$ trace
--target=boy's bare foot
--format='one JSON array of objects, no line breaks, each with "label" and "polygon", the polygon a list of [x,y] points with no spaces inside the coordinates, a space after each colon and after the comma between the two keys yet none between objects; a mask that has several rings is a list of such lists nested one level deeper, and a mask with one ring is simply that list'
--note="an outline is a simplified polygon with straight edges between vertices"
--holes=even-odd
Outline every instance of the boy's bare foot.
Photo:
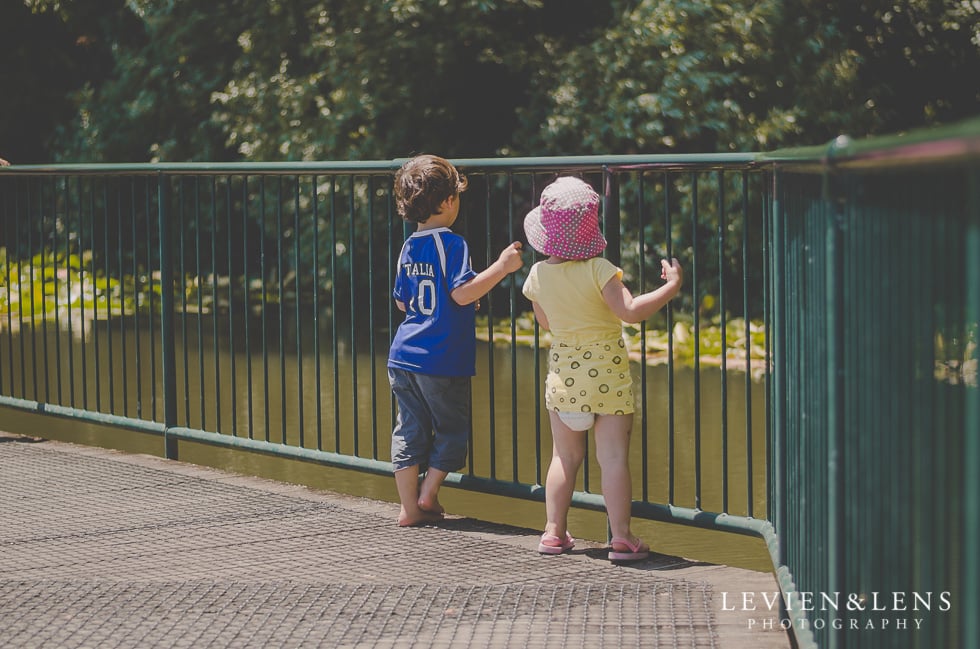
[{"label": "boy's bare foot", "polygon": [[443,517],[440,513],[436,513],[418,509],[417,512],[407,512],[405,508],[401,508],[398,518],[398,525],[404,527],[417,526],[441,521]]},{"label": "boy's bare foot", "polygon": [[421,496],[418,501],[418,508],[424,512],[440,515],[439,516],[444,514],[445,510],[436,497],[430,498],[426,496]]}]

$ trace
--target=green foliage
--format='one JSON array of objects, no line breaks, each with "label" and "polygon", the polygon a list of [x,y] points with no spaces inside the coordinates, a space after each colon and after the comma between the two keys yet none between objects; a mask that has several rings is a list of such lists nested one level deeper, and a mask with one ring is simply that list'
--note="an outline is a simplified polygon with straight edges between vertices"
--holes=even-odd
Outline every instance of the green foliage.
[{"label": "green foliage", "polygon": [[757,1],[633,0],[387,0],[366,3],[347,0],[32,0],[4,4],[1,15],[6,47],[3,86],[19,89],[4,103],[0,146],[15,163],[34,155],[65,161],[302,160],[392,158],[429,150],[452,156],[757,150],[827,141],[841,132],[862,136],[957,120],[975,114],[980,101],[980,11],[972,0]]},{"label": "green foliage", "polygon": [[[721,316],[717,316],[706,323],[699,323],[696,329],[692,319],[682,316],[674,322],[672,329],[665,328],[662,319],[651,320],[647,328],[641,330],[639,326],[625,326],[624,335],[631,360],[652,365],[666,365],[671,359],[679,365],[693,367],[696,360],[700,366],[721,367],[723,362],[726,368],[743,371],[747,368],[757,377],[765,371],[766,355],[766,333],[763,321],[750,321],[747,332],[745,319],[726,317],[723,337]],[[493,339],[496,344],[532,346],[536,343],[534,314],[529,312],[518,315],[515,319],[515,329],[512,337],[510,319],[494,320],[491,326],[486,316],[477,316],[477,337],[483,340]],[[548,331],[538,329],[537,344],[546,349],[552,342]]]}]

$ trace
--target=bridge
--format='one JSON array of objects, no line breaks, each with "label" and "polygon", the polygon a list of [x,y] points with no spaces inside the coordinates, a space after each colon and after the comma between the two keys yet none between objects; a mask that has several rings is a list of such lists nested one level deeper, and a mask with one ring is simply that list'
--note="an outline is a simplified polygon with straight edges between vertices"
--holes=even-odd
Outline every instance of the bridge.
[{"label": "bridge", "polygon": [[[980,199],[977,192],[980,121],[859,143],[841,138],[825,146],[766,154],[454,160],[470,179],[461,221],[479,267],[520,232],[520,218],[555,173],[579,173],[603,193],[602,219],[610,256],[637,290],[655,285],[660,257],[679,256],[689,272],[683,299],[659,318],[627,331],[641,403],[635,428],[636,518],[757,538],[764,543],[793,642],[805,647],[975,646],[980,534],[980,401],[977,378],[980,277]],[[175,461],[200,444],[371,475],[390,475],[386,438],[395,411],[381,371],[394,322],[388,269],[406,231],[394,215],[389,181],[398,160],[350,163],[80,165],[16,166],[0,169],[4,297],[0,307],[0,406],[42,431],[52,417],[158,438],[160,455]],[[473,405],[480,410],[467,467],[447,482],[462,491],[539,503],[543,496],[541,475],[550,444],[539,391],[545,335],[529,319],[516,282],[490,294],[479,334],[484,341]],[[592,458],[573,502],[584,513],[603,508]],[[927,609],[923,629],[885,628],[883,610]],[[903,602],[877,606],[881,594],[900,594]],[[662,577],[653,561],[648,586]]]}]

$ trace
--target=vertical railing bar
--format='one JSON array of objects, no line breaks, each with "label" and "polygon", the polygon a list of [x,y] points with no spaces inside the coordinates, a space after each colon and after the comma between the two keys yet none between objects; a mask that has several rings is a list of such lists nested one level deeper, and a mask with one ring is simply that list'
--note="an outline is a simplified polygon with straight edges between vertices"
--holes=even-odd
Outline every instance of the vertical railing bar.
[{"label": "vertical railing bar", "polygon": [[378,459],[377,395],[377,374],[376,365],[375,324],[374,274],[374,176],[368,175],[367,184],[368,220],[367,224],[368,236],[368,311],[369,325],[367,329],[370,333],[369,340],[371,415],[371,437],[372,459]]},{"label": "vertical railing bar", "polygon": [[[786,480],[785,451],[785,389],[787,377],[784,370],[774,373],[771,389],[772,419],[770,429],[772,435],[770,464],[772,496],[769,501],[770,517],[780,538],[787,539],[788,530],[786,517],[787,501],[785,491]],[[788,360],[785,353],[785,337],[781,334],[785,316],[785,304],[783,283],[785,240],[784,242],[780,173],[774,168],[772,175],[772,203],[769,211],[772,230],[772,255],[770,277],[772,284],[771,292],[773,299],[770,305],[772,318],[770,358],[777,358],[784,367]],[[780,543],[778,550],[778,565],[787,565],[787,543]]]},{"label": "vertical railing bar", "polygon": [[718,170],[716,174],[718,189],[718,253],[719,275],[719,304],[721,339],[721,424],[722,446],[722,513],[729,513],[729,460],[728,417],[727,352],[727,323],[728,315],[726,310],[725,291],[725,233],[727,226],[726,218],[725,187],[725,175],[723,170]]},{"label": "vertical railing bar", "polygon": [[337,311],[337,242],[336,215],[336,176],[331,176],[330,203],[330,229],[331,233],[330,250],[331,282],[332,280],[331,301],[332,353],[333,369],[333,389],[334,397],[333,401],[334,423],[334,452],[340,452],[340,396],[339,373],[339,349]]},{"label": "vertical railing bar", "polygon": [[[676,478],[675,463],[675,404],[674,391],[675,385],[674,378],[675,362],[674,364],[673,301],[669,301],[666,306],[666,312],[668,336],[667,340],[668,350],[667,356],[668,370],[668,495],[667,504],[671,505],[675,504],[675,482]],[[670,199],[671,176],[670,172],[664,172],[664,208],[666,251],[668,260],[673,259],[673,232]]]},{"label": "vertical railing bar", "polygon": [[89,288],[92,284],[92,277],[86,278],[84,258],[81,253],[85,248],[85,194],[81,176],[79,177],[77,190],[78,206],[78,287],[81,298],[78,302],[79,312],[79,326],[82,330],[79,334],[82,369],[82,408],[88,409],[88,365],[87,360],[88,356],[85,327],[86,320],[85,315],[85,301],[88,296]]},{"label": "vertical railing bar", "polygon": [[700,301],[698,281],[698,249],[699,241],[697,232],[700,219],[699,200],[699,186],[697,172],[691,172],[692,190],[692,277],[694,354],[693,358],[694,366],[694,439],[695,483],[695,509],[701,510],[701,488],[702,484],[701,429],[700,378]]},{"label": "vertical railing bar", "polygon": [[[460,211],[462,215],[458,217],[456,224],[462,221],[462,235],[466,242],[470,240],[471,219],[469,216],[473,211],[472,207],[468,201],[461,201],[460,207]],[[468,457],[467,462],[468,474],[472,476],[475,475],[475,457],[476,453],[475,442],[475,423],[470,426],[469,437],[467,441],[467,451]],[[406,239],[412,235],[408,223],[405,222],[403,231],[404,239]],[[469,407],[472,414],[472,409],[473,399],[471,390],[469,398]],[[468,178],[471,180],[477,176],[472,175]]]},{"label": "vertical railing bar", "polygon": [[[272,440],[272,414],[269,407],[269,332],[267,323],[269,310],[268,277],[269,270],[266,266],[266,251],[265,247],[266,231],[266,221],[265,186],[266,176],[259,176],[259,282],[262,286],[259,296],[259,316],[262,320],[260,346],[262,350],[262,384],[263,424],[265,428],[265,442]],[[282,227],[276,230],[276,263],[278,264],[282,257],[279,245],[282,241]],[[279,331],[282,332],[282,304],[280,298],[279,311]],[[281,221],[281,202],[277,199],[276,218]],[[277,176],[280,192],[279,200],[282,198],[282,176]],[[279,408],[285,412],[285,403],[280,393]],[[282,339],[279,338],[279,351],[282,352]],[[281,377],[280,382],[284,381],[286,377]]]},{"label": "vertical railing bar", "polygon": [[[10,267],[11,257],[19,253],[16,239],[11,240],[7,223],[18,220],[16,213],[13,219],[10,218],[10,204],[7,199],[12,194],[16,203],[16,180],[12,178],[3,184],[13,186],[11,190],[3,193],[3,224],[2,233],[7,246],[4,257],[4,273],[6,285],[8,289],[8,296],[6,310],[6,339],[9,359],[0,366],[0,383],[2,383],[3,367],[7,368],[9,375],[9,396],[15,396],[13,340],[12,310],[14,285],[11,280],[11,271]],[[18,304],[20,303],[21,289],[19,279],[16,286]]]},{"label": "vertical railing bar", "polygon": [[[58,398],[58,403],[62,405],[61,376],[62,372],[61,365],[61,311],[58,296],[60,289],[58,285],[59,258],[57,241],[58,227],[56,214],[58,213],[58,177],[51,177],[51,210],[54,221],[54,228],[51,232],[51,255],[52,271],[54,275],[54,304],[55,326],[54,349],[56,371],[55,376],[55,392]],[[45,330],[44,340],[49,339]],[[48,322],[46,313],[43,321]],[[47,300],[45,300],[45,308],[47,308]],[[45,367],[49,367],[49,363],[45,363]],[[67,272],[67,259],[65,268]]]},{"label": "vertical railing bar", "polygon": [[[72,211],[70,185],[70,176],[65,175],[64,179],[65,223],[66,221],[65,234],[66,288],[67,301],[66,308],[66,320],[68,332],[67,340],[69,405],[74,409],[75,405],[75,378],[72,303],[72,248],[71,239],[72,235],[71,216]],[[8,288],[10,286],[8,272]]]},{"label": "vertical railing bar", "polygon": [[[9,391],[11,396],[15,393],[13,338],[12,298],[8,297],[7,302],[7,335],[6,335],[9,360],[5,363],[9,371]],[[15,237],[12,247],[9,243],[4,259],[6,285],[9,291],[8,296],[13,293],[13,285],[11,278],[10,266],[12,253],[17,254],[19,246]],[[3,196],[3,233],[5,241],[10,241],[8,230],[8,224],[11,220],[9,216],[10,212],[6,192]],[[21,289],[20,282],[18,277],[17,287],[18,303],[20,303]],[[19,220],[15,210],[14,223]],[[12,192],[14,196],[16,206],[16,188]],[[14,185],[14,179],[10,179],[10,184]],[[0,376],[2,376],[2,366],[0,366]]]},{"label": "vertical railing bar", "polygon": [[322,450],[322,410],[320,325],[319,319],[320,309],[319,297],[320,291],[319,244],[319,200],[318,177],[314,174],[311,178],[312,220],[313,224],[313,294],[312,299],[313,319],[314,370],[315,384],[316,421],[316,450]]},{"label": "vertical railing bar", "polygon": [[[5,337],[8,342],[8,348],[12,341],[12,332],[10,327],[13,296],[13,287],[10,280],[9,263],[13,248],[8,233],[7,226],[9,219],[8,197],[13,192],[3,191],[0,194],[0,203],[2,207],[2,228],[0,232],[6,245],[4,252],[4,262],[5,284],[7,291],[6,307],[7,311],[7,327]],[[3,383],[3,368],[8,367],[12,372],[13,364],[13,357],[6,361],[0,354],[0,394],[4,394]],[[13,381],[8,392],[13,396]],[[8,183],[3,181],[0,185],[5,189]],[[19,301],[19,282],[18,284],[18,303]],[[0,335],[2,335],[2,328],[0,328]]]},{"label": "vertical railing bar", "polygon": [[282,445],[287,443],[287,408],[285,351],[285,337],[284,333],[285,325],[284,264],[285,252],[282,247],[283,237],[283,176],[279,175],[277,179],[276,218],[276,251],[278,304],[278,345],[280,388],[280,418],[281,422],[280,439]]},{"label": "vertical railing bar", "polygon": [[[57,216],[55,222],[55,227],[50,236],[52,251],[52,258],[55,265],[54,282],[54,311],[56,320],[55,337],[56,373],[55,379],[57,390],[57,404],[64,405],[62,385],[64,373],[62,367],[61,332],[61,308],[59,295],[61,291],[59,275],[60,268],[58,266],[63,262],[66,279],[70,272],[67,251],[61,256],[57,251]],[[51,209],[53,214],[58,214],[58,177],[52,177],[51,184]],[[65,205],[64,217],[67,221],[67,205]],[[68,230],[66,221],[64,229]]]},{"label": "vertical railing bar", "polygon": [[[71,176],[65,175],[65,278],[66,282],[65,291],[68,296],[67,314],[68,318],[68,404],[73,408],[75,407],[75,327],[72,315],[72,273],[73,269],[72,262],[72,223]],[[79,282],[81,282],[81,272],[79,272]],[[81,254],[77,257],[81,261]],[[83,293],[82,300],[86,298]]]},{"label": "vertical railing bar", "polygon": [[[259,215],[258,220],[260,259],[260,324],[261,338],[260,345],[262,352],[263,423],[265,441],[270,441],[271,431],[271,421],[269,391],[267,314],[267,292],[266,243],[266,176],[259,175]],[[277,247],[282,239],[277,235]],[[285,404],[281,402],[280,407],[284,409]]]},{"label": "vertical railing bar", "polygon": [[[294,247],[293,279],[296,321],[296,345],[297,357],[296,362],[297,370],[297,411],[298,445],[304,448],[305,442],[303,360],[301,298],[300,273],[301,269],[300,256],[300,212],[301,176],[297,175],[295,179],[294,202],[294,225],[293,229]],[[314,289],[316,285],[316,277],[314,273]],[[316,319],[314,314],[314,324]]]},{"label": "vertical railing bar", "polygon": [[[841,590],[844,586],[844,559],[843,555],[844,527],[841,522],[845,516],[845,479],[843,467],[845,419],[843,374],[845,326],[843,316],[845,282],[841,272],[844,216],[842,204],[838,202],[834,178],[825,176],[824,200],[831,202],[829,218],[824,234],[826,250],[824,298],[827,368],[825,380],[827,420],[825,424],[827,432],[826,449],[826,532],[827,536],[826,569],[827,589],[832,592]],[[831,647],[839,646],[834,633],[829,639]]]},{"label": "vertical railing bar", "polygon": [[109,235],[110,225],[110,207],[108,179],[103,182],[103,227],[104,283],[106,314],[105,324],[107,343],[109,407],[109,413],[115,413],[115,391],[114,378],[115,370],[113,350],[112,321],[113,314],[112,307],[112,292],[109,287],[112,276],[110,265],[110,239]]},{"label": "vertical railing bar", "polygon": [[[7,250],[3,257],[4,277],[7,288],[7,332],[6,336],[7,342],[7,362],[0,364],[0,390],[3,386],[3,368],[5,364],[10,375],[10,396],[14,396],[14,347],[13,324],[13,285],[10,280],[10,256],[18,254],[17,241],[7,244]],[[8,226],[10,222],[10,204],[7,198],[13,193],[15,203],[17,199],[17,191],[16,186],[8,193],[3,191],[3,240],[10,243],[10,236]],[[20,281],[17,281],[17,303],[20,304]],[[15,185],[14,179],[10,179],[8,184]],[[4,186],[8,185],[5,181]]]},{"label": "vertical railing bar", "polygon": [[765,519],[775,524],[774,507],[775,502],[772,477],[774,464],[773,443],[774,438],[773,425],[773,394],[771,362],[772,354],[770,335],[771,326],[774,322],[772,305],[773,299],[772,269],[773,213],[774,186],[770,179],[771,171],[767,171],[762,175],[760,188],[762,208],[762,231],[761,246],[763,298],[763,326],[764,364],[763,385],[765,406],[766,478],[765,476],[766,506]]},{"label": "vertical railing bar", "polygon": [[229,176],[227,182],[225,190],[226,200],[227,247],[228,287],[228,335],[230,396],[231,434],[238,437],[237,394],[237,376],[234,321],[235,317],[234,292],[235,280],[233,262],[234,258],[233,233],[234,229],[232,225],[233,215],[234,176]]},{"label": "vertical railing bar", "polygon": [[[519,483],[518,422],[517,348],[516,333],[517,283],[512,275],[510,279],[509,302],[510,326],[511,387],[511,437],[512,459],[512,482]],[[513,200],[514,184],[513,171],[508,171],[507,182],[508,228],[508,245],[515,240],[514,231],[514,211]]]},{"label": "vertical railing bar", "polygon": [[[9,277],[9,260],[11,252],[10,242],[7,233],[8,211],[8,200],[9,192],[5,191],[7,183],[0,181],[0,214],[2,226],[0,230],[0,236],[5,243],[4,256],[4,266],[8,269],[6,272],[5,287],[7,291],[6,298],[9,325],[9,314],[12,307],[13,291]],[[9,367],[13,365],[12,359],[7,362],[0,351],[0,395],[4,395],[3,367]],[[9,341],[12,336],[9,326],[4,335],[2,326],[0,326],[0,338],[6,337]],[[0,342],[0,348],[2,348],[2,342]],[[13,391],[11,386],[11,396]]]},{"label": "vertical railing bar", "polygon": [[[46,401],[50,402],[51,396],[49,381],[49,351],[47,322],[48,318],[47,309],[47,289],[42,289],[42,320],[43,350],[45,374],[45,389]],[[45,219],[42,214],[41,224],[45,242],[44,248],[50,245],[51,261],[53,265],[51,282],[54,287],[55,316],[58,317],[58,303],[57,270],[58,258],[55,239],[56,225],[49,236],[44,227]],[[57,383],[58,402],[60,405],[61,383],[60,378],[62,373],[61,368],[60,335],[55,335],[56,351],[55,357],[56,367],[56,374],[54,378]],[[53,215],[57,213],[55,184],[56,179],[52,177],[49,208]],[[42,250],[42,288],[47,282],[47,274],[45,270],[45,265],[48,254],[47,250]],[[39,198],[43,210],[44,204],[44,184],[42,180]],[[54,332],[58,333],[57,326]]]},{"label": "vertical railing bar", "polygon": [[[648,381],[646,343],[646,320],[640,323],[640,395],[641,413],[640,417],[641,441],[641,498],[643,502],[649,502],[649,437],[647,393]],[[645,187],[643,171],[638,171],[637,176],[637,196],[638,230],[637,244],[638,248],[638,295],[646,292],[646,283],[645,268],[646,264],[645,217]]]},{"label": "vertical railing bar", "polygon": [[98,328],[98,314],[99,290],[96,276],[95,257],[95,182],[93,178],[90,188],[89,198],[91,226],[90,231],[90,245],[92,250],[91,261],[92,295],[93,300],[91,326],[94,343],[94,358],[96,402],[96,410],[101,412],[101,391],[100,350]]},{"label": "vertical railing bar", "polygon": [[[540,326],[536,317],[532,317],[533,323],[534,380],[534,410],[535,416],[534,425],[535,447],[535,484],[543,484],[543,461],[541,445],[542,437],[541,417],[542,405],[541,395],[542,391],[540,349]],[[532,171],[529,175],[530,181],[530,205],[535,205],[536,193],[536,176]],[[532,265],[538,261],[538,255],[536,250],[530,248]]]},{"label": "vertical railing bar", "polygon": [[310,180],[310,192],[313,203],[313,379],[316,386],[316,450],[323,450],[323,403],[320,390],[321,386],[320,373],[320,191],[317,185],[317,177],[315,173]]},{"label": "vertical railing bar", "polygon": [[[260,176],[259,187],[259,259],[261,260],[259,273],[261,277],[262,290],[260,300],[261,308],[259,312],[262,322],[262,394],[264,407],[265,441],[270,441],[272,437],[272,414],[269,407],[269,333],[266,323],[269,306],[269,295],[266,289],[269,277],[265,262],[266,258],[265,242],[266,234],[265,176]],[[282,176],[277,176],[277,184],[279,188],[279,196],[276,202],[276,267],[282,262],[282,249],[280,245],[282,241]],[[279,334],[282,335],[282,291],[280,288],[279,319]],[[285,397],[280,390],[279,408],[285,413]],[[282,356],[282,338],[279,337],[279,352]],[[280,375],[280,385],[285,381],[285,377]],[[282,422],[283,434],[285,433],[285,422]],[[281,278],[283,273],[277,273]]]},{"label": "vertical railing bar", "polygon": [[191,426],[189,367],[189,350],[187,320],[187,282],[185,233],[186,229],[186,223],[185,206],[186,202],[185,189],[186,179],[182,175],[178,180],[178,240],[179,274],[177,280],[180,293],[181,325],[181,349],[183,360],[184,421],[185,426]]},{"label": "vertical railing bar", "polygon": [[[980,518],[976,514],[980,506],[980,471],[976,471],[980,463],[980,435],[964,435],[964,442],[962,462],[964,479],[963,491],[964,497],[963,512],[974,512],[974,516],[965,516],[962,540],[964,563],[962,574],[974,576],[963,581],[963,611],[975,611],[980,604],[980,583],[975,577],[980,571],[980,559],[975,550],[980,542]],[[980,165],[973,161],[967,173],[967,191],[965,213],[974,215],[966,224],[964,259],[975,260],[968,267],[966,285],[965,322],[980,323],[980,266],[975,262],[980,257],[980,220],[977,216],[980,212]],[[974,385],[971,399],[967,396],[964,415],[964,431],[980,429],[980,395]],[[963,614],[961,626],[963,646],[976,646],[980,640],[980,621],[976,615]],[[974,347],[972,362],[980,362],[980,352]]]},{"label": "vertical railing bar", "polygon": [[[247,434],[249,439],[254,439],[253,390],[253,380],[250,321],[251,291],[249,276],[248,236],[249,200],[248,185],[249,175],[243,175],[242,180],[242,205],[243,239],[242,243],[243,253],[243,293],[244,339],[246,366],[247,416]],[[264,217],[264,201],[260,199],[260,228]],[[263,272],[264,260],[260,252],[260,272]],[[264,185],[260,183],[260,195],[264,194]],[[260,236],[260,240],[264,240],[264,227],[263,232]],[[264,291],[264,275],[262,285]],[[265,433],[268,434],[268,426]]]},{"label": "vertical railing bar", "polygon": [[[133,243],[133,303],[134,307],[133,320],[133,342],[136,347],[136,417],[143,419],[143,351],[140,346],[140,295],[144,285],[140,278],[139,265],[139,256],[135,253],[139,248],[136,244],[138,236],[138,230],[136,222],[136,215],[138,211],[136,205],[136,179],[134,178],[129,202],[130,210],[133,216],[130,220],[130,233]],[[149,214],[147,214],[147,222],[149,222]],[[146,184],[145,177],[142,183]]]},{"label": "vertical railing bar", "polygon": [[[34,227],[32,218],[31,223],[28,227],[29,279],[30,293],[30,315],[31,347],[33,398],[40,402],[37,371],[37,337],[35,293],[33,289],[35,285],[34,245],[33,240]],[[30,219],[32,212],[32,185],[28,181],[27,202],[27,213]]]},{"label": "vertical railing bar", "polygon": [[[491,479],[496,479],[496,445],[495,374],[493,318],[493,304],[491,292],[488,292],[485,298],[487,305],[488,363],[488,397],[490,405],[489,412],[489,458],[490,464],[489,475]],[[493,258],[492,247],[491,212],[491,186],[492,176],[488,171],[485,176],[485,216],[486,254],[487,266]]]},{"label": "vertical railing bar", "polygon": [[164,442],[166,459],[178,459],[178,440],[166,432],[177,425],[177,407],[176,362],[174,314],[175,309],[173,264],[171,246],[172,228],[167,218],[167,200],[169,184],[162,172],[158,172],[158,206],[161,295],[161,344],[165,437]]},{"label": "vertical railing bar", "polygon": [[[40,251],[42,288],[41,295],[41,307],[42,355],[44,363],[43,378],[45,398],[45,402],[51,403],[51,393],[49,375],[49,352],[47,318],[47,295],[46,285],[48,280],[47,275],[47,265],[46,261],[48,256],[47,246],[45,207],[45,180],[42,176],[38,181],[38,199]],[[37,372],[36,364],[33,371]]]},{"label": "vertical railing bar", "polygon": [[[118,247],[117,254],[119,289],[119,315],[121,362],[121,370],[123,401],[122,412],[124,416],[128,416],[129,412],[128,405],[128,364],[129,356],[126,352],[126,297],[123,252],[123,199],[123,182],[120,178],[117,187],[117,227],[116,231]],[[135,182],[135,178],[130,177],[130,182]]]},{"label": "vertical railing bar", "polygon": [[356,316],[356,307],[355,298],[357,294],[355,280],[355,257],[354,252],[355,248],[355,175],[350,175],[348,181],[349,194],[348,199],[350,225],[349,230],[349,238],[348,257],[350,266],[349,273],[350,297],[350,307],[351,357],[352,418],[353,456],[359,456],[359,422],[357,381],[358,375]]},{"label": "vertical railing bar", "polygon": [[[27,354],[26,350],[24,318],[23,291],[25,272],[30,277],[30,246],[28,242],[27,255],[27,265],[25,271],[24,254],[21,250],[22,240],[20,225],[21,218],[20,193],[18,192],[15,199],[15,240],[18,252],[18,287],[20,300],[18,306],[18,321],[19,343],[21,398],[27,398],[27,375],[26,370],[27,366],[26,359]],[[30,190],[30,178],[23,180],[28,194]],[[30,215],[28,200],[27,214]]]},{"label": "vertical railing bar", "polygon": [[[387,282],[386,300],[388,319],[388,337],[389,349],[396,329],[394,320],[396,308],[392,298],[394,286],[394,273],[389,270],[394,268],[397,262],[395,255],[397,254],[394,239],[395,230],[394,226],[396,211],[394,205],[394,184],[393,177],[389,177],[386,187],[386,223],[388,243],[388,270],[386,274]],[[390,425],[394,426],[397,417],[396,402],[393,391],[388,390]]]},{"label": "vertical railing bar", "polygon": [[201,176],[195,174],[194,178],[195,258],[195,280],[197,299],[197,335],[198,363],[201,398],[200,429],[207,430],[206,403],[211,395],[205,395],[206,384],[205,372],[203,322],[203,277],[201,257],[202,215],[200,207],[201,194],[200,189]]},{"label": "vertical railing bar", "polygon": [[742,170],[741,175],[742,185],[742,207],[741,212],[742,228],[743,312],[745,343],[745,421],[746,482],[747,516],[751,519],[754,515],[754,467],[753,463],[752,410],[752,356],[751,323],[749,297],[750,287],[749,242],[750,222],[748,206],[748,194],[749,188],[747,171]]},{"label": "vertical railing bar", "polygon": [[[211,274],[211,302],[212,339],[214,379],[215,432],[222,433],[221,416],[221,381],[219,345],[219,307],[217,257],[217,243],[218,235],[217,214],[218,192],[216,175],[211,175],[210,180],[210,244],[211,262],[210,266]],[[229,285],[231,279],[229,273]],[[230,231],[228,235],[230,240]]]},{"label": "vertical railing bar", "polygon": [[[147,218],[146,241],[147,271],[150,289],[150,310],[148,321],[151,354],[150,363],[151,419],[156,422],[157,416],[157,386],[156,363],[157,356],[156,348],[153,304],[154,306],[153,274],[152,217],[151,181],[148,177],[145,182],[145,194],[144,199]],[[158,212],[159,210],[160,192],[162,192],[160,185],[162,176],[157,175]],[[83,374],[84,372],[84,345],[82,345],[83,357]],[[85,389],[85,382],[83,382],[83,392]]]}]

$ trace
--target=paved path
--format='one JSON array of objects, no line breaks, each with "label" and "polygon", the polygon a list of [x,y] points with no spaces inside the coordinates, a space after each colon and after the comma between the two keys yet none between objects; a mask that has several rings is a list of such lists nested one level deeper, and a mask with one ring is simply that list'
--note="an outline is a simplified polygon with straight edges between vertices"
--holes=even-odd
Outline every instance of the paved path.
[{"label": "paved path", "polygon": [[460,647],[650,647],[787,649],[787,634],[751,623],[747,613],[727,611],[720,594],[777,590],[771,575],[657,555],[632,567],[610,565],[601,546],[581,543],[572,554],[545,558],[535,552],[537,531],[454,517],[437,526],[402,530],[393,524],[396,506],[150,457],[0,433],[0,647],[74,648],[157,647]]}]

